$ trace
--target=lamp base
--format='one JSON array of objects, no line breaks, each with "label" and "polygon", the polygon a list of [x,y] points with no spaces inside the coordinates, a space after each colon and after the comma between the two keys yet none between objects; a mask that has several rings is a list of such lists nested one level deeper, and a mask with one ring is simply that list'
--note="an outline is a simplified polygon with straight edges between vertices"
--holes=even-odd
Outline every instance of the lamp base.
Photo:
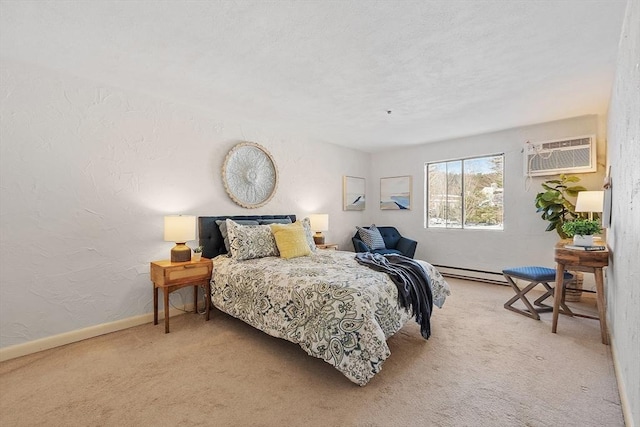
[{"label": "lamp base", "polygon": [[315,245],[316,244],[325,244],[325,236],[320,232],[316,232],[313,237]]},{"label": "lamp base", "polygon": [[191,249],[184,243],[176,243],[176,246],[173,247],[171,251],[171,262],[186,262],[191,260]]}]

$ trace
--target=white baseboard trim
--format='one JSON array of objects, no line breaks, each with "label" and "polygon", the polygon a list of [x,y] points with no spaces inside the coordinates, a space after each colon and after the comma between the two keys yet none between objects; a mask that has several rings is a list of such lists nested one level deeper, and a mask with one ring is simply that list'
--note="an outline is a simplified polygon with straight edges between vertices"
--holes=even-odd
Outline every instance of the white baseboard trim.
[{"label": "white baseboard trim", "polygon": [[624,379],[621,375],[621,371],[618,360],[614,338],[610,334],[610,344],[614,368],[619,394],[624,421],[626,427],[635,427],[635,421],[640,422],[640,420],[633,420],[630,404],[626,392],[626,385]]},{"label": "white baseboard trim", "polygon": [[[76,330],[15,345],[0,349],[0,362],[8,360],[53,348],[95,337],[148,323],[153,322],[153,313],[145,314]],[[168,314],[172,317],[193,309],[193,303],[185,305],[182,309],[171,307]],[[159,325],[163,325],[164,321],[164,312],[159,310],[158,317]]]}]

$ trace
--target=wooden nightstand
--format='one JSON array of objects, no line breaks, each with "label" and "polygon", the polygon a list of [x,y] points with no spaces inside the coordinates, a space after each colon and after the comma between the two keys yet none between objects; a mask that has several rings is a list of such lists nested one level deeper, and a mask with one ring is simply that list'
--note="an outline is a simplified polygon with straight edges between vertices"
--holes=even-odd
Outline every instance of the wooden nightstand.
[{"label": "wooden nightstand", "polygon": [[320,249],[327,249],[338,250],[338,244],[316,244],[316,247]]},{"label": "wooden nightstand", "polygon": [[172,262],[168,260],[155,261],[150,263],[150,273],[154,288],[154,325],[158,325],[158,289],[162,288],[164,295],[164,313],[165,333],[169,333],[169,294],[178,289],[188,286],[193,286],[194,290],[194,309],[197,313],[198,286],[204,286],[206,296],[205,300],[206,320],[209,321],[210,299],[210,283],[213,265],[211,260],[202,257],[200,261],[178,262]]}]

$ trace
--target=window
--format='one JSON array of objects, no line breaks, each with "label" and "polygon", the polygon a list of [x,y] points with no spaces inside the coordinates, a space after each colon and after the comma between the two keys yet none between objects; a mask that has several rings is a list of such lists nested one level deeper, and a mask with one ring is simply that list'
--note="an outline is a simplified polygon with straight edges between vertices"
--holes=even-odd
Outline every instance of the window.
[{"label": "window", "polygon": [[425,198],[426,202],[425,227],[434,228],[503,229],[503,172],[504,154],[490,156],[451,160],[452,161],[425,163]]}]

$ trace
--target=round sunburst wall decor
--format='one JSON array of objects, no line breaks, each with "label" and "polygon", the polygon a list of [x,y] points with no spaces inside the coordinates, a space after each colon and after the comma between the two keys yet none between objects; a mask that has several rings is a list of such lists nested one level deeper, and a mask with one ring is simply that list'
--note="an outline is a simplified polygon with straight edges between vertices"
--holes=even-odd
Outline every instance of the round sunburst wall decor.
[{"label": "round sunburst wall decor", "polygon": [[278,182],[278,174],[276,164],[268,150],[258,144],[249,142],[242,142],[233,147],[226,156],[222,170],[222,176],[225,189],[233,201],[244,208],[257,208],[267,204],[275,194]]}]

